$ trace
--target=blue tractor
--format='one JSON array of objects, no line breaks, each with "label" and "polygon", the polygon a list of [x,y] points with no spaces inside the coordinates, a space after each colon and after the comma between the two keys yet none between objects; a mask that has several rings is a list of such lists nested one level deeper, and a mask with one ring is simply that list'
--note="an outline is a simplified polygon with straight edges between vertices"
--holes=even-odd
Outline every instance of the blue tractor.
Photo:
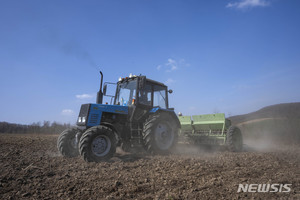
[{"label": "blue tractor", "polygon": [[110,159],[116,153],[116,147],[120,146],[125,151],[131,151],[131,149],[142,148],[150,153],[159,154],[165,154],[171,151],[177,143],[180,126],[179,120],[173,108],[169,108],[168,99],[168,93],[172,93],[172,90],[168,90],[168,87],[162,83],[149,79],[141,75],[137,76],[133,75],[124,78],[120,78],[116,85],[116,90],[115,94],[112,98],[111,104],[103,103],[103,96],[106,96],[106,92],[108,83],[104,83],[102,93],[103,75],[101,71],[100,91],[97,94],[97,99],[96,104],[91,103],[81,105],[81,107],[77,122],[77,127],[65,130],[60,135],[57,142],[57,146],[62,155],[68,157],[74,157],[80,154],[87,162],[99,162]]}]

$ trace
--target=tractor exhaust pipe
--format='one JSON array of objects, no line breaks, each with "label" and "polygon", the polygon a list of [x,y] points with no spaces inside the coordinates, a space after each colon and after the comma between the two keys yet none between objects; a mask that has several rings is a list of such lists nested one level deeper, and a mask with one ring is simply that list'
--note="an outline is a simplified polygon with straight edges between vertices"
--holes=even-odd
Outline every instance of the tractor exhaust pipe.
[{"label": "tractor exhaust pipe", "polygon": [[102,83],[103,85],[103,74],[100,70],[101,79],[100,84],[100,88],[98,92],[97,93],[97,98],[96,103],[98,104],[102,104],[103,100]]}]

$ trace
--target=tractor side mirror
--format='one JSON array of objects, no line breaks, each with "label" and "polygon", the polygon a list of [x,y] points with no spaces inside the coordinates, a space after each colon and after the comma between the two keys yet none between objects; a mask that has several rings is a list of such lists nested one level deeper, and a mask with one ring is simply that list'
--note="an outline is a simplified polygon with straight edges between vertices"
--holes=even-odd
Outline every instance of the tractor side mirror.
[{"label": "tractor side mirror", "polygon": [[107,84],[106,83],[103,87],[103,94],[106,95],[107,88]]},{"label": "tractor side mirror", "polygon": [[173,90],[171,89],[167,91],[171,94],[172,92],[173,94]]}]

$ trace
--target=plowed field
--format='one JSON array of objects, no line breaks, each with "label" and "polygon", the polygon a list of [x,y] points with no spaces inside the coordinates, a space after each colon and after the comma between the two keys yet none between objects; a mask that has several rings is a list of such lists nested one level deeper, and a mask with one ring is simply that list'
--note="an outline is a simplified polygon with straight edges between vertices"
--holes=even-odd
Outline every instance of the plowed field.
[{"label": "plowed field", "polygon": [[[58,152],[56,146],[57,135],[13,135],[1,134],[0,139],[0,199],[300,199],[300,148],[298,144],[287,147],[281,147],[273,150],[257,151],[249,149],[244,152],[236,153],[225,151],[206,152],[187,146],[181,146],[177,153],[165,156],[151,156],[142,152],[134,154],[125,153],[119,150],[116,156],[109,162],[95,163],[87,163],[81,158],[64,158]],[[281,192],[267,192],[263,193],[237,192],[239,184],[290,184],[291,191],[287,193]]]}]

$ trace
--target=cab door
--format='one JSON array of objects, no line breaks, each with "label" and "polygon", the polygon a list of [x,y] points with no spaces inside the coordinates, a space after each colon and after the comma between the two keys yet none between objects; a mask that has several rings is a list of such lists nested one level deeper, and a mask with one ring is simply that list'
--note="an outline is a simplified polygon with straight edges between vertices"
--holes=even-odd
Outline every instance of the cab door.
[{"label": "cab door", "polygon": [[153,108],[153,85],[149,84],[151,83],[146,82],[146,84],[143,84],[143,87],[140,87],[137,91],[136,97],[136,101],[134,104],[130,106],[129,110],[131,110],[130,114],[129,112],[130,117],[130,121],[134,123],[138,123],[143,122],[148,115],[149,111]]}]

